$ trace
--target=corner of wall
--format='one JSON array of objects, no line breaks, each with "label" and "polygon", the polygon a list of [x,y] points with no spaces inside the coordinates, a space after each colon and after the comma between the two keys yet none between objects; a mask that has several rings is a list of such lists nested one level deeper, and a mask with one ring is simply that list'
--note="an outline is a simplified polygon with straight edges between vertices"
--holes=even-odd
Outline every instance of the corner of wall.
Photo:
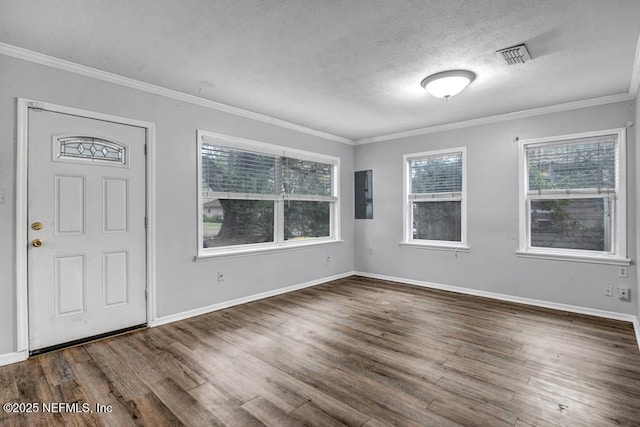
[{"label": "corner of wall", "polygon": [[[640,193],[640,131],[637,126],[640,126],[640,96],[636,93],[634,106],[635,110],[634,120],[635,140],[635,153],[636,157],[635,161],[636,183],[636,239],[636,252],[640,247],[640,198],[638,193]],[[636,300],[638,305],[636,313],[638,318],[640,318],[640,273],[637,276],[637,287]],[[635,327],[636,325],[636,334],[638,338],[638,342],[640,347],[640,326],[636,320]],[[639,48],[640,46],[640,40],[639,42]],[[637,258],[636,260],[636,266],[637,264]]]}]

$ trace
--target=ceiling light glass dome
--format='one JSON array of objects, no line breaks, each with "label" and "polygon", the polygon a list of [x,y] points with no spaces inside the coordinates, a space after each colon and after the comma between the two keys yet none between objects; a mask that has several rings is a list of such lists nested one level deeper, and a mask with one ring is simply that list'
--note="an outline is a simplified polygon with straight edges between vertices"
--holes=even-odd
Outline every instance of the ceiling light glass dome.
[{"label": "ceiling light glass dome", "polygon": [[431,75],[422,80],[421,85],[433,96],[447,100],[452,96],[455,96],[474,80],[476,76],[473,72],[465,70],[449,70]]}]

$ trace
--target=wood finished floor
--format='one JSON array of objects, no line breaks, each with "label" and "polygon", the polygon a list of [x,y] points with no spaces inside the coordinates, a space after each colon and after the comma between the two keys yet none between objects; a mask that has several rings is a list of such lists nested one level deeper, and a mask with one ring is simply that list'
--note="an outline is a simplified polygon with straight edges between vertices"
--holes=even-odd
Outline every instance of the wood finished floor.
[{"label": "wood finished floor", "polygon": [[0,402],[56,402],[113,405],[112,413],[75,414],[63,413],[0,414],[0,425],[124,425],[333,426],[437,426],[460,425],[499,426],[577,426],[640,425],[640,355],[631,324],[397,284],[356,276],[170,324],[35,357],[17,364],[0,367]]}]

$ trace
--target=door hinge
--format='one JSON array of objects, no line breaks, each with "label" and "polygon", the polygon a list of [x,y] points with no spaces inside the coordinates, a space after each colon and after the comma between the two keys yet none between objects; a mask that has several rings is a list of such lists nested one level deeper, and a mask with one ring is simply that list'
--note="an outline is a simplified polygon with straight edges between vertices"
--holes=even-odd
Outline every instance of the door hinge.
[{"label": "door hinge", "polygon": [[145,144],[144,147],[144,154],[146,157],[147,153],[147,144]]},{"label": "door hinge", "polygon": [[149,220],[147,216],[146,215],[144,220],[145,226],[145,228],[148,228],[149,224]]},{"label": "door hinge", "polygon": [[148,299],[148,289],[145,289],[145,299]]}]

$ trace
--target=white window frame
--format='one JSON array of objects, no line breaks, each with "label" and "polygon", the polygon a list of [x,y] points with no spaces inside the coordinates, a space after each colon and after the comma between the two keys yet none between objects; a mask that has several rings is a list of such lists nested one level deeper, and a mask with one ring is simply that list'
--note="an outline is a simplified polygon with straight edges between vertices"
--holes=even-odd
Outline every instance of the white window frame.
[{"label": "white window frame", "polygon": [[[198,244],[196,260],[208,259],[221,256],[250,254],[258,252],[289,249],[331,243],[341,242],[340,235],[340,158],[332,156],[303,151],[261,142],[214,133],[202,130],[197,130],[197,210],[198,218],[197,225]],[[318,196],[282,194],[275,197],[273,195],[251,194],[216,193],[215,195],[225,198],[257,200],[274,200],[274,242],[248,244],[210,248],[203,248],[203,241],[204,229],[203,225],[202,174],[202,144],[214,144],[233,149],[252,151],[256,153],[287,157],[333,165],[333,171],[332,196]],[[330,202],[330,236],[288,241],[284,240],[284,202],[289,201],[319,201]]]},{"label": "white window frame", "polygon": [[[403,159],[403,238],[400,244],[408,246],[430,249],[448,250],[457,251],[467,251],[470,249],[467,243],[467,164],[466,147],[451,148],[418,153],[404,154]],[[461,152],[462,164],[462,191],[458,194],[444,194],[436,196],[428,195],[411,194],[410,162],[429,157],[436,157],[449,154],[457,154]],[[457,242],[452,241],[413,239],[413,214],[412,203],[421,201],[461,201],[461,241]]]},{"label": "white window frame", "polygon": [[[517,256],[523,257],[618,265],[631,265],[631,260],[627,258],[627,219],[626,128],[621,128],[612,129],[541,138],[523,140],[519,141],[519,246],[516,252]],[[532,247],[531,242],[530,224],[531,218],[530,211],[532,198],[528,193],[528,172],[526,154],[526,147],[559,144],[577,139],[603,136],[616,134],[616,188],[611,197],[612,220],[611,231],[611,252],[601,252],[586,250]],[[568,194],[564,189],[557,191],[549,191],[547,196],[541,199],[571,199],[601,197],[596,191],[582,190],[574,191]]]}]

